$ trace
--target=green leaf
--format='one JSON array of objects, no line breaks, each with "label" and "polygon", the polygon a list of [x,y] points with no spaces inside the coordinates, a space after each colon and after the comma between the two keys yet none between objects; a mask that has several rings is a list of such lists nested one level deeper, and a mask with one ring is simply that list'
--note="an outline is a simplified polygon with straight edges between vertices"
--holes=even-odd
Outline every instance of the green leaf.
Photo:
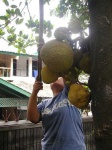
[{"label": "green leaf", "polygon": [[17,8],[17,6],[15,5],[11,5],[11,8]]},{"label": "green leaf", "polygon": [[15,24],[20,24],[24,21],[23,17],[22,19],[17,18],[15,22],[17,23]]},{"label": "green leaf", "polygon": [[34,33],[39,33],[39,28],[34,28],[32,31],[36,32]]},{"label": "green leaf", "polygon": [[35,42],[33,43],[28,44],[28,46],[32,46],[38,44]]},{"label": "green leaf", "polygon": [[9,6],[9,2],[7,0],[3,0],[3,1],[6,6]]},{"label": "green leaf", "polygon": [[29,28],[29,24],[27,23],[24,24]]},{"label": "green leaf", "polygon": [[21,52],[26,53],[26,50],[24,49],[21,50],[23,51]]},{"label": "green leaf", "polygon": [[5,24],[7,26],[10,22],[10,20],[7,20]]},{"label": "green leaf", "polygon": [[10,33],[14,33],[16,29],[15,29],[13,25],[10,29]]},{"label": "green leaf", "polygon": [[1,28],[0,31],[0,36],[3,36],[5,33]]},{"label": "green leaf", "polygon": [[19,6],[21,6],[22,2],[21,3],[20,1]]},{"label": "green leaf", "polygon": [[7,20],[9,19],[5,16],[0,16],[0,19],[3,20]]},{"label": "green leaf", "polygon": [[19,20],[19,24],[23,23],[24,19],[23,18]]},{"label": "green leaf", "polygon": [[6,9],[7,14],[11,14],[11,13],[10,9]]},{"label": "green leaf", "polygon": [[24,39],[28,39],[28,35],[25,35],[24,33],[23,37]]},{"label": "green leaf", "polygon": [[17,8],[16,7],[15,14],[22,17],[22,15],[19,9]]},{"label": "green leaf", "polygon": [[11,9],[10,14],[11,12],[12,17],[13,16],[16,14],[14,10],[15,9]]},{"label": "green leaf", "polygon": [[11,35],[10,34],[7,38],[8,41],[11,42],[13,41],[13,39]]},{"label": "green leaf", "polygon": [[22,52],[20,51],[22,50],[18,48],[18,53]]},{"label": "green leaf", "polygon": [[18,45],[21,47],[23,47],[23,43],[22,42],[18,42]]},{"label": "green leaf", "polygon": [[11,42],[15,41],[16,39],[16,34],[11,34],[13,35],[9,35],[7,38],[8,41]]},{"label": "green leaf", "polygon": [[17,23],[15,24],[19,24],[19,18],[17,18],[15,22]]},{"label": "green leaf", "polygon": [[19,31],[19,36],[22,36],[23,34],[23,32],[21,31]]}]

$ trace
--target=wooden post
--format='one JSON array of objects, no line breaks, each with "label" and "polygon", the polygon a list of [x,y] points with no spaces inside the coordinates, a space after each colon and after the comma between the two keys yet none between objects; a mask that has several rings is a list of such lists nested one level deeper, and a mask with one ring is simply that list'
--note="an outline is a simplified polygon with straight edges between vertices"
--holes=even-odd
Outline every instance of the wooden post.
[{"label": "wooden post", "polygon": [[39,0],[39,42],[37,51],[38,53],[38,75],[36,79],[36,80],[41,81],[42,80],[41,77],[42,61],[40,55],[40,51],[44,42],[43,37],[43,21],[44,11],[43,7],[44,3],[43,5],[43,0]]}]

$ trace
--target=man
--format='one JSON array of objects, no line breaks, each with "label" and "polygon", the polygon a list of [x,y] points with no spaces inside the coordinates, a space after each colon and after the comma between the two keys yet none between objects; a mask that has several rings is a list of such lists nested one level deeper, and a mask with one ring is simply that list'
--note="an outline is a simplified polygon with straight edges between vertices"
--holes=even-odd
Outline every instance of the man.
[{"label": "man", "polygon": [[43,127],[43,132],[44,136],[41,142],[42,146],[42,150],[83,150],[87,149],[85,147],[83,132],[82,122],[81,115],[79,111],[75,106],[71,105],[68,99],[68,94],[69,88],[65,86],[63,79],[64,78],[59,78],[57,81],[51,84],[51,88],[53,92],[54,97],[50,99],[43,100],[42,102],[37,105],[37,95],[40,89],[42,89],[42,83],[37,81],[34,83],[33,90],[31,96],[29,100],[28,107],[28,112],[27,110],[28,118],[29,120],[34,123],[38,123],[41,119]]}]

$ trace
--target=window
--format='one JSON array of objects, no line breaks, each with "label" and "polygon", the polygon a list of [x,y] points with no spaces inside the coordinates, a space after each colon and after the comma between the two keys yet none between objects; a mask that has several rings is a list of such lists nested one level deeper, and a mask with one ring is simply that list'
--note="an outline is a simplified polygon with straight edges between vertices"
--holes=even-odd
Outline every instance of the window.
[{"label": "window", "polygon": [[36,63],[38,62],[33,60],[32,63],[32,76],[35,77],[37,76],[38,72],[38,71],[37,68],[38,70],[37,66],[38,64]]},{"label": "window", "polygon": [[26,60],[26,76],[28,76],[29,70],[29,60]]},{"label": "window", "polygon": [[17,59],[13,59],[13,75],[16,76],[17,72]]}]

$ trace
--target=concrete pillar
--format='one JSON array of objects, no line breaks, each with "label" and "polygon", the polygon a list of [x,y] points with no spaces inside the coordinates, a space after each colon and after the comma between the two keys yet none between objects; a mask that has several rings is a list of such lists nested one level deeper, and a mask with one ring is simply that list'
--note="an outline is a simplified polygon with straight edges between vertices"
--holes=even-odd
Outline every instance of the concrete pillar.
[{"label": "concrete pillar", "polygon": [[13,58],[11,58],[11,65],[10,69],[11,67],[10,73],[10,77],[14,76],[13,75]]},{"label": "concrete pillar", "polygon": [[30,77],[32,77],[32,57],[29,57],[29,62],[28,75]]}]

